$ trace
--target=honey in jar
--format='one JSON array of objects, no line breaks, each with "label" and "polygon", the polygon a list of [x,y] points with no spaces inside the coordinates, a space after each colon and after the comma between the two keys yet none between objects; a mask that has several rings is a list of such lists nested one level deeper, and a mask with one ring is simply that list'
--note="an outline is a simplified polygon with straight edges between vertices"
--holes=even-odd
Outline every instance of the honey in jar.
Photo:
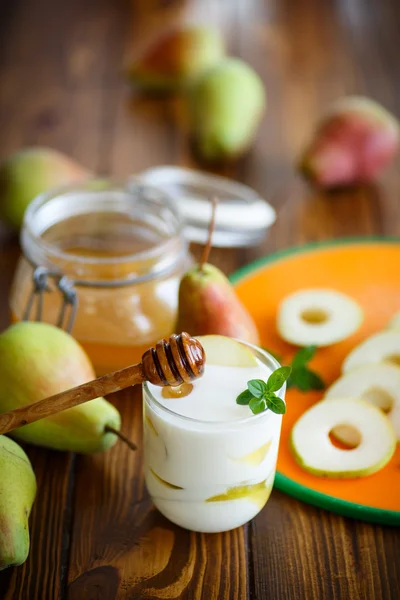
[{"label": "honey in jar", "polygon": [[[180,216],[169,195],[156,188],[131,180],[124,186],[105,180],[90,180],[78,186],[66,188],[39,196],[27,209],[21,239],[23,255],[19,262],[13,284],[10,300],[12,319],[16,321],[28,318],[61,325],[60,317],[65,299],[72,296],[77,303],[70,320],[73,335],[88,353],[98,374],[113,371],[139,361],[144,351],[158,340],[173,333],[176,317],[179,280],[191,263]],[[33,294],[38,272],[46,289],[43,293],[41,306],[39,294]]]}]

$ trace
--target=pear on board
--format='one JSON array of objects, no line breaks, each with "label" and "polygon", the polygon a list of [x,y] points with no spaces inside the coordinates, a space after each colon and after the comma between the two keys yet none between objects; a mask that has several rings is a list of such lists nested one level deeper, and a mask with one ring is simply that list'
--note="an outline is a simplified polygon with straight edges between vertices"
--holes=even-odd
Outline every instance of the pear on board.
[{"label": "pear on board", "polygon": [[29,203],[38,195],[51,189],[82,180],[92,175],[89,171],[64,154],[53,149],[42,147],[31,147],[19,151],[11,155],[0,164],[0,187],[1,191],[0,206],[0,215],[3,220],[15,229],[19,229],[22,224],[25,211]]},{"label": "pear on board", "polygon": [[[62,330],[49,324],[33,322],[21,322],[11,326],[0,334],[0,414],[24,406],[82,384],[95,378],[95,374],[91,363],[85,352],[74,338]],[[107,450],[118,440],[116,435],[106,430],[107,426],[118,431],[121,424],[120,414],[115,407],[103,398],[98,398],[93,400],[17,429],[11,432],[11,436],[24,442],[55,449],[87,454]]]},{"label": "pear on board", "polygon": [[178,317],[175,331],[187,331],[194,336],[200,336],[214,334],[234,338],[257,345],[260,343],[258,331],[253,319],[245,307],[241,302],[234,289],[225,275],[216,267],[206,262],[211,248],[212,236],[215,222],[216,202],[213,202],[213,213],[210,225],[209,236],[201,262],[184,274],[181,280],[179,290]]},{"label": "pear on board", "polygon": [[[390,461],[396,449],[396,436],[392,425],[389,420],[376,406],[362,399],[341,397],[336,399],[323,400],[314,404],[299,417],[292,429],[289,443],[295,459],[298,464],[307,471],[318,476],[340,478],[351,478],[367,476],[380,470]],[[352,450],[337,448],[330,442],[328,433],[344,424],[358,432],[359,444]]]},{"label": "pear on board", "polygon": [[22,565],[28,556],[30,543],[28,521],[31,510],[36,494],[36,479],[30,462],[27,456],[17,443],[5,436],[0,436],[0,571],[8,567]]},{"label": "pear on board", "polygon": [[209,26],[193,25],[171,29],[163,32],[145,48],[144,52],[135,60],[131,60],[126,69],[127,76],[130,81],[143,90],[154,92],[172,92],[186,86],[207,69],[215,65],[224,55],[224,45],[222,37],[217,30]]}]

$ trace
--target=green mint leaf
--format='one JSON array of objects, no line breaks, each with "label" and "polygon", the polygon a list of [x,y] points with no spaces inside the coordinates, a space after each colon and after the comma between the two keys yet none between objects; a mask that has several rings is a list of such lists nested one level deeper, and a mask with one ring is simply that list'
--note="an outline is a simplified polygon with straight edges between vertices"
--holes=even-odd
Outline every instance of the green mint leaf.
[{"label": "green mint leaf", "polygon": [[325,390],[326,386],[324,381],[318,374],[314,372],[310,372],[312,376],[312,389],[314,390],[321,391]]},{"label": "green mint leaf", "polygon": [[249,390],[244,390],[236,399],[236,403],[240,405],[248,405],[251,399],[255,398]]},{"label": "green mint leaf", "polygon": [[266,386],[268,392],[274,392],[279,390],[283,385],[290,375],[292,370],[290,366],[285,366],[277,369],[271,374],[267,382]]},{"label": "green mint leaf", "polygon": [[325,384],[321,377],[316,373],[314,371],[308,370],[306,371],[308,372],[307,376],[309,384],[309,389],[314,390],[324,390],[325,388]]},{"label": "green mint leaf", "polygon": [[292,365],[293,369],[305,366],[314,356],[317,348],[313,345],[310,345],[299,350],[294,357],[292,361]]},{"label": "green mint leaf", "polygon": [[296,387],[300,390],[304,392],[311,390],[323,390],[325,386],[324,382],[318,374],[304,367],[293,369],[291,377],[291,387]]},{"label": "green mint leaf", "polygon": [[263,394],[267,391],[267,385],[264,381],[257,379],[253,379],[255,380],[250,380],[247,384],[249,392],[256,398],[262,398]]},{"label": "green mint leaf", "polygon": [[282,357],[274,351],[266,347],[262,346],[263,351],[264,350],[272,356],[277,362],[282,363]]},{"label": "green mint leaf", "polygon": [[296,387],[296,385],[293,378],[294,378],[294,374],[293,376],[294,371],[292,371],[291,376],[288,378],[287,383],[287,390],[291,389]]},{"label": "green mint leaf", "polygon": [[260,413],[266,410],[267,406],[266,402],[264,398],[252,398],[254,399],[250,400],[249,406],[253,413],[256,414]]},{"label": "green mint leaf", "polygon": [[277,414],[285,414],[286,412],[286,405],[284,401],[280,398],[274,394],[269,394],[266,398],[266,402],[268,409]]}]

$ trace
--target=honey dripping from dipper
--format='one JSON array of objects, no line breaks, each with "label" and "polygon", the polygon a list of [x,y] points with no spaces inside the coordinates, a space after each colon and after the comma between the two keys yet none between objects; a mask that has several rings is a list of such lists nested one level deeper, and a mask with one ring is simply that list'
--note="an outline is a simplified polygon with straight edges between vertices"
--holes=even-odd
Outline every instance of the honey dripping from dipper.
[{"label": "honey dripping from dipper", "polygon": [[167,386],[163,388],[161,393],[164,398],[169,399],[185,397],[189,395],[193,389],[193,384],[189,383],[184,383],[178,386]]}]

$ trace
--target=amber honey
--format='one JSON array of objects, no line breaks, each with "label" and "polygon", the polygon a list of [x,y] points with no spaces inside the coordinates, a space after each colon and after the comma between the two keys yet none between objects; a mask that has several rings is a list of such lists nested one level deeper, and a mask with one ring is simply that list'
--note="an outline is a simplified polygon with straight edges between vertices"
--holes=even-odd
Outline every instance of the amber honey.
[{"label": "amber honey", "polygon": [[193,384],[184,382],[186,383],[174,387],[170,386],[163,387],[162,392],[162,397],[171,399],[176,398],[185,397],[189,395],[193,389]]},{"label": "amber honey", "polygon": [[[83,340],[75,335],[78,340],[90,358],[95,368],[97,374],[100,375],[108,373],[136,363],[140,362],[144,353],[150,346],[154,345],[159,338],[155,338],[153,342],[141,346],[133,345],[122,345],[101,343],[97,343]],[[11,311],[11,322],[14,323],[22,320]],[[166,335],[160,337],[168,337],[167,333]]]},{"label": "amber honey", "polygon": [[11,293],[10,305],[14,321],[22,319],[33,285],[33,273],[38,266],[44,266],[49,272],[48,282],[50,291],[44,294],[42,321],[56,324],[63,300],[56,284],[65,275],[72,283],[78,297],[78,307],[72,333],[88,353],[99,375],[140,361],[143,353],[160,338],[167,337],[173,332],[176,317],[179,280],[190,261],[186,243],[181,233],[181,223],[173,205],[163,193],[152,188],[127,190],[104,183],[98,188],[83,187],[41,197],[28,209],[22,239],[24,254],[18,265]]}]

